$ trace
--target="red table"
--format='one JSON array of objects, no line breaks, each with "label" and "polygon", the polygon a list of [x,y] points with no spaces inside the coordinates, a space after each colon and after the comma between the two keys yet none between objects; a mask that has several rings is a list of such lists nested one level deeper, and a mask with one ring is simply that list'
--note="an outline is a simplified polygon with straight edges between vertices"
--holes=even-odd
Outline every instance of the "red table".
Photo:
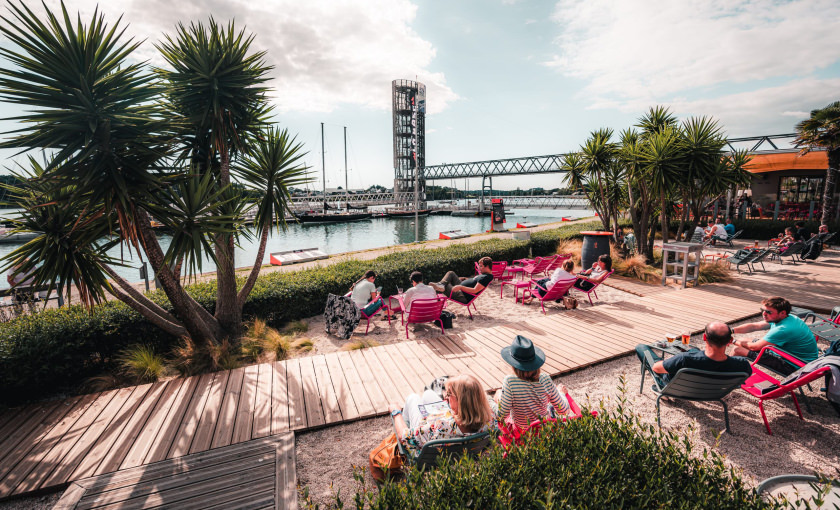
[{"label": "red table", "polygon": [[519,290],[526,288],[530,289],[532,284],[531,280],[526,281],[508,281],[502,282],[501,286],[500,297],[503,297],[504,285],[510,285],[514,286],[515,294],[515,302],[519,301]]}]

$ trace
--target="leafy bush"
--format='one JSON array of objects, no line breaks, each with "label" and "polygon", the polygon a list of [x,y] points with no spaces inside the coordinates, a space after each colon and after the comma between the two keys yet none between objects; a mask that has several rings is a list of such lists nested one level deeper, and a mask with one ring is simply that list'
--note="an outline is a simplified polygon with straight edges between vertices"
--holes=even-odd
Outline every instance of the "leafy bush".
[{"label": "leafy bush", "polygon": [[[431,509],[474,508],[478,509],[597,508],[646,509],[650,508],[754,509],[782,508],[777,502],[763,500],[754,490],[746,485],[737,471],[727,466],[720,454],[706,450],[698,452],[688,439],[673,432],[663,432],[653,425],[644,425],[629,412],[620,408],[595,419],[590,416],[545,428],[539,437],[533,437],[525,446],[514,448],[506,458],[502,458],[503,448],[496,446],[478,459],[462,458],[456,461],[444,461],[433,472],[423,473],[411,468],[403,481],[388,481],[377,491],[364,485],[364,477],[357,473],[356,479],[363,485],[352,501],[343,502],[339,493],[334,499],[335,508],[351,506],[357,509]],[[309,509],[316,507],[304,490]]]}]

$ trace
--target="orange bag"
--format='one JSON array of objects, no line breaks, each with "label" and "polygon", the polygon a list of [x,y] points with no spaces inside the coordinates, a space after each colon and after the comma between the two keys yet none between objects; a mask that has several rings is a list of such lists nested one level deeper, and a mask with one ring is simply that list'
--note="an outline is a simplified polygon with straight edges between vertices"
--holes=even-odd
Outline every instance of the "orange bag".
[{"label": "orange bag", "polygon": [[369,467],[373,478],[379,482],[384,482],[388,477],[401,472],[403,464],[403,459],[399,452],[397,436],[393,432],[389,437],[384,440],[369,453]]}]

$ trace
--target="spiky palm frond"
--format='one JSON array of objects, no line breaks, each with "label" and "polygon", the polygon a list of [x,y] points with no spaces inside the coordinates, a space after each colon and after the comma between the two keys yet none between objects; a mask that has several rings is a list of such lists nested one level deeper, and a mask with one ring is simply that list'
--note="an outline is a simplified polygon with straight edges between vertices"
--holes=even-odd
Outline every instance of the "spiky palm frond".
[{"label": "spiky palm frond", "polygon": [[123,264],[107,254],[108,250],[121,242],[119,235],[112,232],[108,220],[100,209],[90,210],[86,204],[71,199],[75,190],[71,188],[57,188],[40,178],[46,173],[45,166],[62,167],[54,162],[43,166],[30,156],[28,168],[21,167],[20,172],[12,172],[15,176],[25,181],[25,185],[6,187],[20,198],[23,208],[13,219],[15,231],[37,233],[37,237],[20,246],[2,258],[3,271],[17,265],[19,272],[32,273],[34,286],[48,286],[62,294],[73,284],[77,288],[82,302],[88,307],[105,299],[105,291],[111,289],[104,267]]},{"label": "spiky palm frond", "polygon": [[797,133],[797,137],[794,143],[805,152],[819,147],[830,151],[840,149],[840,101],[836,101],[820,109],[812,110],[809,118],[797,124],[795,128]]},{"label": "spiky palm frond", "polygon": [[651,107],[645,115],[638,119],[636,126],[642,130],[643,136],[648,137],[666,130],[678,127],[678,118],[670,112],[670,108],[659,105],[654,107]]},{"label": "spiky palm frond", "polygon": [[290,210],[291,197],[289,189],[296,186],[301,186],[313,180],[308,174],[309,168],[301,160],[307,153],[303,151],[303,143],[296,143],[296,138],[289,135],[287,129],[281,130],[272,127],[265,131],[263,135],[257,138],[246,158],[234,166],[233,170],[247,189],[257,192],[260,197],[256,204],[255,227],[261,232],[265,227],[286,228],[285,213]]},{"label": "spiky palm frond", "polygon": [[186,149],[181,154],[205,164],[219,154],[244,152],[246,138],[262,127],[271,109],[266,100],[267,88],[261,85],[269,80],[268,73],[272,68],[264,63],[265,52],[249,53],[253,35],[246,37],[244,31],[236,31],[233,21],[224,28],[211,17],[208,24],[192,23],[188,26],[179,23],[175,37],[166,35],[166,40],[156,46],[171,69],[155,69],[165,84],[165,97],[169,108],[176,116],[173,122]]},{"label": "spiky palm frond", "polygon": [[127,59],[140,43],[126,38],[118,20],[110,29],[97,10],[86,26],[79,18],[74,24],[62,2],[61,19],[47,9],[45,22],[25,5],[9,4],[10,14],[2,17],[0,32],[13,43],[0,48],[0,53],[11,65],[0,68],[0,99],[26,107],[29,111],[11,119],[23,126],[5,134],[13,136],[0,145],[4,148],[49,150],[54,152],[53,164],[45,169],[45,181],[54,187],[73,190],[70,198],[100,209],[104,216],[115,212],[120,229],[132,239],[137,239],[133,227],[133,205],[137,196],[150,193],[160,185],[159,172],[154,168],[168,152],[168,138],[162,134],[165,124],[154,99],[159,92],[152,75],[145,72],[143,63],[126,64]]}]

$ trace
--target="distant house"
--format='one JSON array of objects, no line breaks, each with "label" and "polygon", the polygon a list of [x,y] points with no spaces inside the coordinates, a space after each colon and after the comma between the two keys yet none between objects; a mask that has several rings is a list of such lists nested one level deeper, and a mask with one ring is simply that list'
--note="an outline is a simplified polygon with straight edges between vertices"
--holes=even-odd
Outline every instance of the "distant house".
[{"label": "distant house", "polygon": [[761,207],[765,215],[772,214],[777,200],[780,206],[780,212],[810,210],[812,200],[816,211],[820,211],[826,172],[829,165],[826,151],[814,151],[801,155],[794,149],[755,153],[746,168],[752,175],[751,194],[753,203]]}]

